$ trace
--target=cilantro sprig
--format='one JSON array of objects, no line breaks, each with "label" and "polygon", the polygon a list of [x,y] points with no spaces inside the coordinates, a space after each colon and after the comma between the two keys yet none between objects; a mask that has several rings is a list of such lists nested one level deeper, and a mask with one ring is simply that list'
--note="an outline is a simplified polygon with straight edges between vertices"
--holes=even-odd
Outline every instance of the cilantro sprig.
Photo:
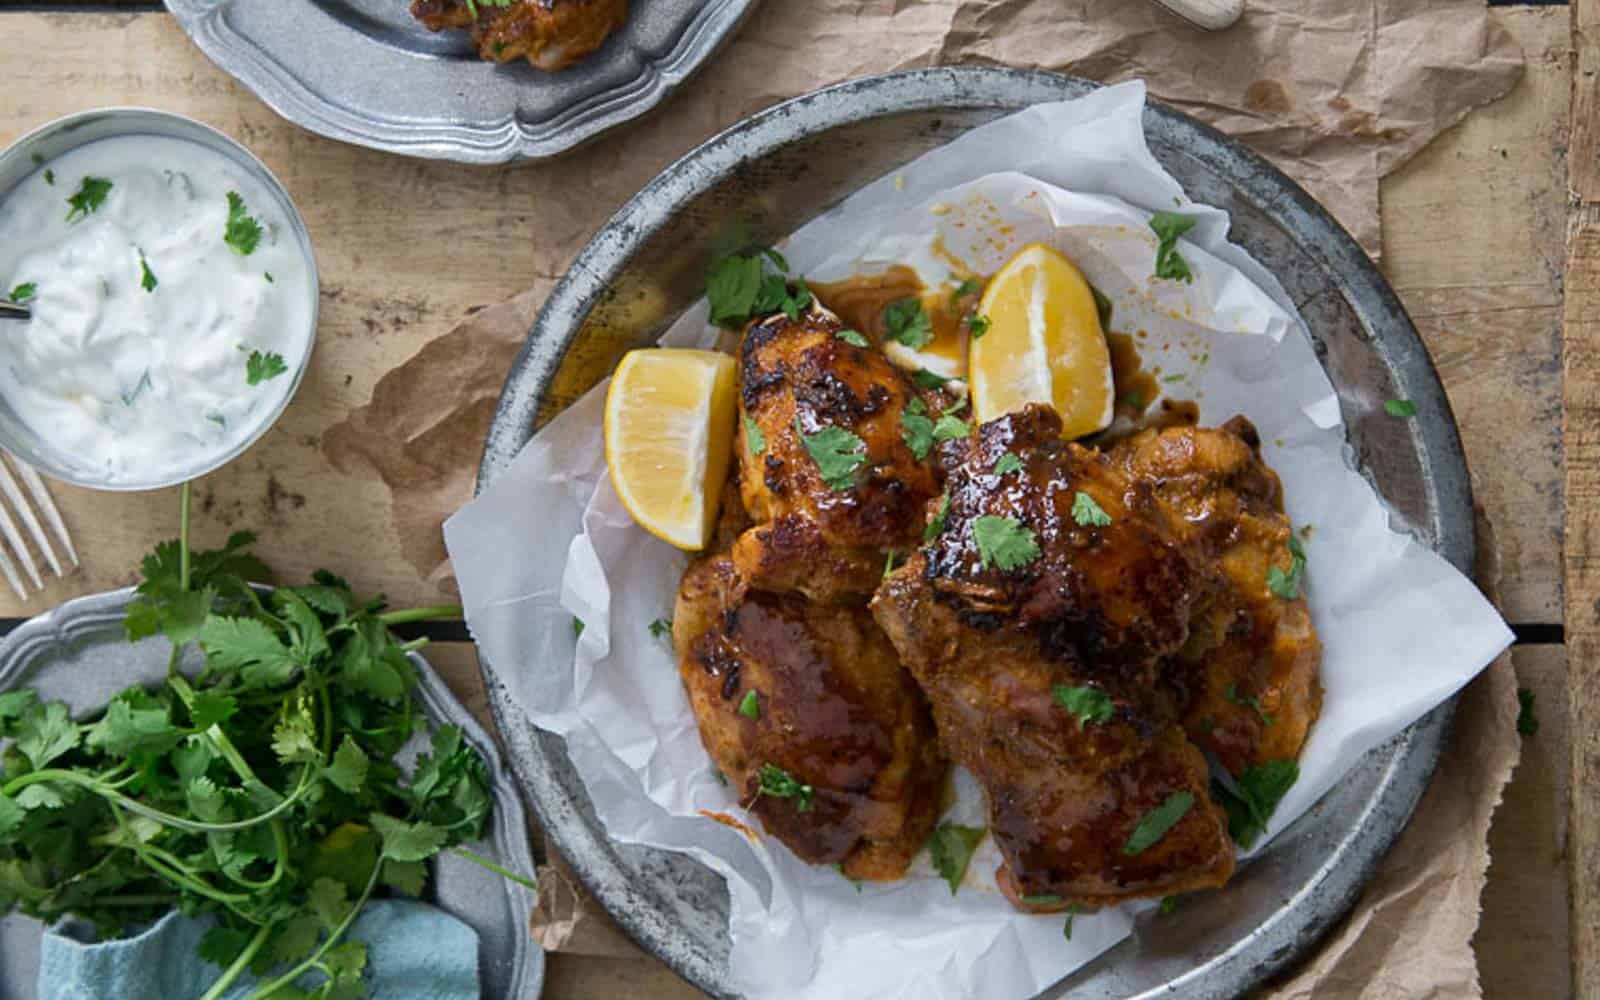
[{"label": "cilantro sprig", "polygon": [[1292,760],[1276,760],[1245,769],[1236,779],[1212,781],[1213,797],[1223,806],[1228,815],[1230,835],[1240,846],[1247,849],[1253,846],[1267,827],[1269,819],[1282,799],[1299,778],[1298,764]]},{"label": "cilantro sprig", "polygon": [[797,418],[796,429],[807,452],[816,464],[822,479],[831,489],[841,491],[852,487],[856,470],[867,461],[865,441],[853,433],[841,427],[829,425],[810,435],[803,430]]},{"label": "cilantro sprig", "polygon": [[85,176],[81,181],[78,190],[66,199],[70,209],[66,219],[69,223],[79,221],[98,210],[103,204],[113,188],[113,182],[108,179],[90,176]]},{"label": "cilantro sprig", "polygon": [[800,313],[811,305],[813,298],[803,281],[797,281],[792,287],[788,277],[788,263],[782,255],[772,248],[764,247],[728,255],[714,264],[708,277],[706,294],[712,323],[729,328],[738,328],[752,318],[782,312],[792,320],[798,320]]},{"label": "cilantro sprig", "polygon": [[941,823],[930,837],[927,845],[934,868],[950,887],[951,892],[954,896],[963,880],[973,855],[986,833],[986,828],[965,826],[951,823]]},{"label": "cilantro sprig", "polygon": [[224,242],[240,256],[249,256],[257,249],[263,234],[263,228],[258,220],[250,216],[242,197],[235,191],[228,191],[226,197],[228,208],[228,213],[225,225]]},{"label": "cilantro sprig", "polygon": [[1155,261],[1154,274],[1159,278],[1193,282],[1193,275],[1190,267],[1177,248],[1177,240],[1193,228],[1197,221],[1194,217],[1172,212],[1162,211],[1153,214],[1149,221],[1149,227],[1157,234],[1159,241]]},{"label": "cilantro sprig", "polygon": [[386,612],[381,601],[361,601],[343,580],[320,570],[307,585],[267,591],[251,584],[268,573],[250,551],[253,535],[237,532],[220,550],[190,551],[188,487],[184,488],[180,539],[162,543],[143,561],[138,592],[126,611],[125,632],[132,642],[162,637],[172,644],[167,678],[156,687],[131,686],[111,699],[99,716],[75,721],[66,706],[21,689],[0,695],[0,738],[12,741],[0,758],[0,912],[15,910],[47,922],[76,914],[109,933],[151,921],[171,908],[218,918],[199,946],[199,956],[222,970],[206,997],[223,996],[247,968],[265,981],[250,997],[279,996],[308,975],[323,977],[307,996],[329,999],[362,997],[367,948],[345,936],[364,905],[381,889],[417,896],[426,884],[426,861],[448,849],[510,878],[525,880],[457,846],[481,836],[493,805],[484,760],[455,727],[440,727],[407,776],[396,756],[424,723],[408,652],[426,641],[401,642],[391,626],[459,613],[458,607]]}]

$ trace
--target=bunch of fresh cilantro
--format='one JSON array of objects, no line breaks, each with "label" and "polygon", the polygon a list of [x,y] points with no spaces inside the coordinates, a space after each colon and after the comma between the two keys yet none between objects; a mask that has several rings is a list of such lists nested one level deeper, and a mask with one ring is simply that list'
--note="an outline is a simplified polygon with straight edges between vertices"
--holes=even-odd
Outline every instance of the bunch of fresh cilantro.
[{"label": "bunch of fresh cilantro", "polygon": [[[220,551],[188,551],[188,492],[185,488],[181,539],[161,545],[143,561],[143,579],[124,623],[130,641],[163,634],[174,644],[167,679],[158,689],[132,687],[114,697],[98,717],[76,721],[62,702],[42,702],[28,689],[0,694],[0,737],[11,741],[0,755],[0,913],[15,909],[49,923],[70,913],[91,920],[106,934],[149,921],[172,909],[216,916],[218,923],[202,940],[200,957],[223,970],[202,1000],[220,998],[246,969],[266,980],[253,998],[337,1000],[364,996],[365,946],[345,936],[360,909],[381,888],[414,897],[424,889],[428,859],[449,848],[525,885],[529,882],[455,846],[479,838],[492,806],[485,763],[456,727],[442,726],[408,777],[395,755],[426,724],[413,694],[417,681],[407,650],[389,626],[455,612],[447,607],[385,613],[382,600],[360,602],[343,580],[320,570],[309,585],[260,592],[246,581],[266,579],[266,568],[247,550],[254,537],[236,533]],[[179,671],[183,651],[196,645],[204,658],[198,673]],[[295,985],[303,977],[318,984],[308,993]]]}]

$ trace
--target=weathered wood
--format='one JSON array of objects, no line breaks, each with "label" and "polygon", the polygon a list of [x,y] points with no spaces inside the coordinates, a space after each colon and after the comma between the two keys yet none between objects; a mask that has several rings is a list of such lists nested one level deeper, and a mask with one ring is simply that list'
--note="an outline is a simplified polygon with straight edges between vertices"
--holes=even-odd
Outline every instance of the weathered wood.
[{"label": "weathered wood", "polygon": [[1600,502],[1600,164],[1596,160],[1600,129],[1600,0],[1577,0],[1570,9],[1576,58],[1572,98],[1573,131],[1569,167],[1571,191],[1576,201],[1566,259],[1563,396],[1566,500],[1564,579],[1567,636],[1572,797],[1570,817],[1574,980],[1581,996],[1593,996],[1600,987],[1600,798],[1593,793],[1600,783],[1600,634],[1600,522],[1593,514]]}]

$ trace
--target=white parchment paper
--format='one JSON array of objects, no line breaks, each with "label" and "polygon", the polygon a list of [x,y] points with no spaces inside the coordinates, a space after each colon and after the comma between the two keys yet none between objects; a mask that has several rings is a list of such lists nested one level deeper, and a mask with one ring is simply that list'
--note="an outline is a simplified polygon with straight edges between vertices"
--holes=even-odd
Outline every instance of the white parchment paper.
[{"label": "white parchment paper", "polygon": [[[1335,395],[1290,304],[1271,275],[1226,239],[1226,214],[1191,202],[1145,147],[1141,121],[1145,88],[1135,81],[1073,101],[1035,107],[980,128],[873,184],[794,234],[783,247],[795,273],[826,281],[908,260],[933,284],[951,256],[989,274],[1023,244],[1043,240],[1065,251],[1115,304],[1114,330],[1147,332],[1138,345],[1171,396],[1198,401],[1205,425],[1243,413],[1260,429],[1267,461],[1281,474],[1293,523],[1308,526],[1308,595],[1324,646],[1325,704],[1301,760],[1302,778],[1279,807],[1269,836],[1305,811],[1364,754],[1456,691],[1510,643],[1510,631],[1469,580],[1392,525],[1382,501],[1343,457],[1344,436]],[[495,484],[448,521],[444,530],[471,627],[481,650],[536,724],[563,735],[608,833],[618,840],[688,852],[727,877],[731,898],[732,972],[747,995],[779,999],[1030,997],[1121,939],[1133,927],[1133,906],[1076,917],[1071,941],[1062,936],[1062,917],[1017,915],[992,887],[996,853],[987,841],[955,897],[920,858],[911,878],[895,884],[854,886],[831,869],[807,867],[769,837],[749,838],[703,813],[749,819],[711,770],[667,640],[651,637],[647,623],[670,615],[685,556],[634,526],[606,481],[602,440],[603,384],[543,428]],[[1192,284],[1153,280],[1149,212],[1175,208],[1201,219],[1181,247],[1196,276]],[[701,303],[672,325],[663,344],[706,347],[717,341]],[[981,796],[961,773],[953,820],[982,823]]]}]

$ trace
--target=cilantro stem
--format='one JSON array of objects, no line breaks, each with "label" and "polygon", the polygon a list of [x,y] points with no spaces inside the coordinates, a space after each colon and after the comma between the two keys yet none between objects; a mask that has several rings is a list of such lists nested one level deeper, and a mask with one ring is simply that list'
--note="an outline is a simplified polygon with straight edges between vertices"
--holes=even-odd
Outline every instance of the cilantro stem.
[{"label": "cilantro stem", "polygon": [[215,983],[202,996],[199,1000],[218,1000],[249,965],[270,936],[274,928],[271,924],[261,927],[251,939],[246,947]]},{"label": "cilantro stem", "polygon": [[400,645],[399,647],[402,651],[407,653],[417,651],[428,646],[432,641],[426,637],[420,637],[409,642]]},{"label": "cilantro stem", "polygon": [[177,897],[165,894],[150,893],[152,894],[134,894],[119,896],[108,896],[96,897],[94,901],[95,906],[123,907],[170,906],[177,901]]},{"label": "cilantro stem", "polygon": [[191,509],[190,482],[186,481],[182,485],[180,491],[180,590],[185,593],[189,590],[191,575],[190,533]]},{"label": "cilantro stem", "polygon": [[[327,937],[312,954],[297,966],[248,995],[244,1000],[265,1000],[281,990],[291,986],[301,975],[319,966],[323,957],[346,932],[370,898],[374,890],[383,867],[381,858],[374,866],[364,889],[361,895],[338,925],[331,930]],[[208,993],[200,1000],[214,1000],[220,993]]]},{"label": "cilantro stem", "polygon": [[463,847],[455,847],[453,853],[502,877],[521,885],[537,894],[538,890],[537,882],[508,869]]},{"label": "cilantro stem", "polygon": [[378,621],[387,626],[432,620],[461,620],[464,614],[461,605],[442,605],[392,611],[376,616]]},{"label": "cilantro stem", "polygon": [[272,819],[292,806],[312,785],[313,768],[307,764],[302,770],[300,780],[292,793],[267,811],[251,818],[231,823],[208,823],[191,820],[155,809],[120,793],[94,778],[68,770],[46,768],[20,776],[5,785],[2,792],[8,797],[14,797],[17,792],[32,784],[55,781],[76,785],[92,792],[129,811],[167,826],[198,833],[226,833],[250,828]]}]

